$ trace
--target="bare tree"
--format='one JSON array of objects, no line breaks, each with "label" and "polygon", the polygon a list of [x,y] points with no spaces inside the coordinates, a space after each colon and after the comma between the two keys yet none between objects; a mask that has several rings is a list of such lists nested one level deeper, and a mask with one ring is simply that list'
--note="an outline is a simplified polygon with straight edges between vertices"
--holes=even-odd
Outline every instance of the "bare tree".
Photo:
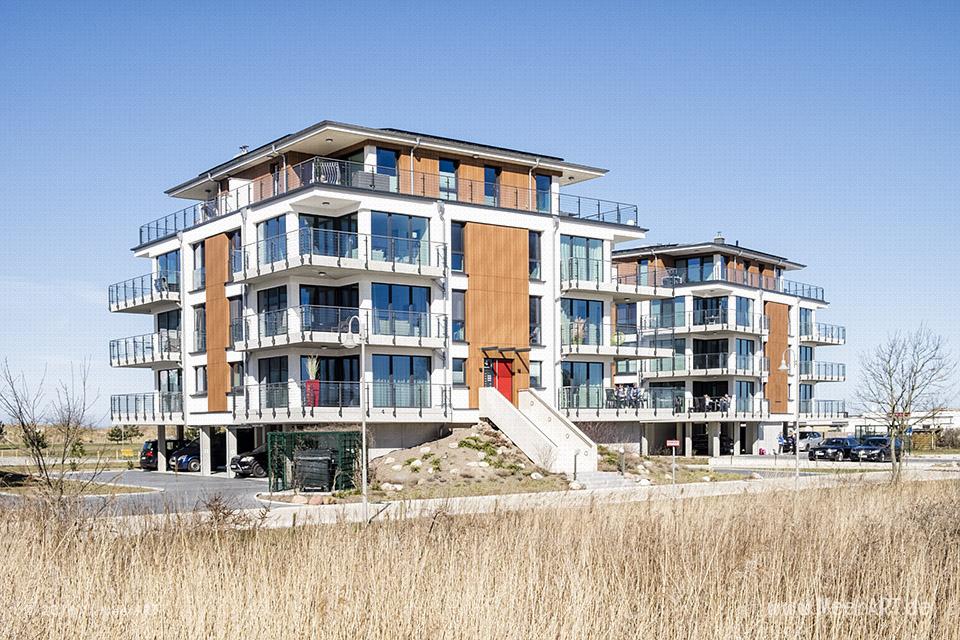
[{"label": "bare tree", "polygon": [[902,460],[896,457],[896,444],[915,428],[932,423],[944,410],[956,371],[956,363],[948,349],[944,338],[923,327],[909,333],[898,332],[861,358],[862,379],[855,395],[865,415],[886,427],[890,441],[892,464],[892,481],[899,481],[902,470]]},{"label": "bare tree", "polygon": [[107,464],[102,458],[93,462],[93,472],[81,479],[71,479],[69,486],[64,478],[72,463],[84,458],[83,441],[90,431],[90,413],[97,399],[89,393],[90,361],[84,361],[77,371],[72,366],[69,379],[58,383],[49,403],[44,400],[45,377],[32,389],[23,375],[14,375],[6,360],[0,373],[0,411],[6,414],[9,421],[7,437],[12,437],[27,454],[43,496],[60,503],[68,494],[82,494],[93,484]]}]

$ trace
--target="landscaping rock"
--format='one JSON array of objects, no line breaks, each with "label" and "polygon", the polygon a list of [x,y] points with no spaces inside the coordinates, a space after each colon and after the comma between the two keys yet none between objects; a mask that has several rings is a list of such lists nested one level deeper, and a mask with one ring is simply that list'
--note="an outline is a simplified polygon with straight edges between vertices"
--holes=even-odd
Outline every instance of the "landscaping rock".
[{"label": "landscaping rock", "polygon": [[762,480],[763,476],[760,474],[756,472],[752,472],[750,475],[750,479],[757,480]]},{"label": "landscaping rock", "polygon": [[431,450],[432,449],[428,446],[423,446],[425,447],[422,447],[418,450],[422,453],[429,453]]},{"label": "landscaping rock", "polygon": [[486,456],[486,453],[481,451],[477,452],[477,457],[479,460],[483,460]]},{"label": "landscaping rock", "polygon": [[477,463],[479,467],[488,467],[491,465],[487,462],[485,461],[481,461]]},{"label": "landscaping rock", "polygon": [[700,479],[704,482],[709,482],[711,481],[711,477],[709,476],[704,476]]},{"label": "landscaping rock", "polygon": [[571,490],[580,490],[584,489],[584,485],[579,482],[575,481],[569,483],[568,488]]},{"label": "landscaping rock", "polygon": [[423,462],[419,459],[414,459],[410,464],[410,466],[414,468],[418,468],[422,466]]},{"label": "landscaping rock", "polygon": [[534,472],[530,474],[530,478],[533,480],[539,480],[543,479],[543,475],[538,472]]},{"label": "landscaping rock", "polygon": [[395,464],[390,468],[394,471],[399,471],[403,468],[401,464]]},{"label": "landscaping rock", "polygon": [[302,495],[294,495],[290,500],[290,504],[305,505],[309,503],[309,497]]},{"label": "landscaping rock", "polygon": [[380,486],[383,491],[388,492],[392,492],[399,491],[403,489],[403,484],[383,483]]},{"label": "landscaping rock", "polygon": [[387,457],[383,460],[384,464],[392,464],[396,462],[396,459],[393,457]]},{"label": "landscaping rock", "polygon": [[449,474],[452,475],[457,475],[460,473],[458,468],[452,468],[450,469],[449,470]]},{"label": "landscaping rock", "polygon": [[309,498],[309,504],[315,506],[320,505],[324,505],[333,503],[333,498],[329,496],[317,495]]},{"label": "landscaping rock", "polygon": [[459,441],[455,441],[448,444],[448,448],[452,449],[456,449],[459,448]]},{"label": "landscaping rock", "polygon": [[468,461],[466,464],[466,466],[471,467],[476,467],[480,464],[476,461]]},{"label": "landscaping rock", "polygon": [[643,486],[649,486],[652,484],[649,478],[642,478],[637,481],[638,485]]}]

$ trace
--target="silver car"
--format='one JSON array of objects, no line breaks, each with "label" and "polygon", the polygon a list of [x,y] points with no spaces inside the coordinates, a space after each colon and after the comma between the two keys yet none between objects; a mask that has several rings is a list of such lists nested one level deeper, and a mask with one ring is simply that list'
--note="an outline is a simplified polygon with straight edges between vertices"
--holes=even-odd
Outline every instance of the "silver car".
[{"label": "silver car", "polygon": [[821,432],[813,431],[801,431],[800,434],[799,447],[800,451],[809,451],[810,447],[820,444],[823,440],[823,435]]}]

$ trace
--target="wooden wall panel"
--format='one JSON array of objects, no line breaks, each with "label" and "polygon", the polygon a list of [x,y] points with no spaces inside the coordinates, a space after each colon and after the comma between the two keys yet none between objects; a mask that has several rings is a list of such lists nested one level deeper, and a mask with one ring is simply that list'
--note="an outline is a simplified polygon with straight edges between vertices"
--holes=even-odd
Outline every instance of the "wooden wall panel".
[{"label": "wooden wall panel", "polygon": [[229,306],[225,293],[225,285],[229,280],[229,241],[226,234],[220,234],[206,239],[204,243],[206,266],[206,317],[208,410],[212,412],[227,412],[227,395],[230,390],[230,372],[226,357],[226,351],[229,346],[230,329]]},{"label": "wooden wall panel", "polygon": [[484,164],[479,160],[471,159],[461,160],[458,170],[458,198],[462,201],[480,204],[485,203],[484,176]]},{"label": "wooden wall panel", "polygon": [[535,206],[535,200],[531,195],[531,183],[529,171],[522,168],[504,166],[501,171],[500,180],[500,203],[502,207],[524,210],[533,210]]},{"label": "wooden wall panel", "polygon": [[439,156],[436,152],[421,150],[414,151],[414,169],[415,173],[413,190],[414,195],[436,198],[439,197]]},{"label": "wooden wall panel", "polygon": [[[513,378],[513,403],[517,403],[517,390],[529,387],[529,353],[510,351],[505,348],[529,349],[529,289],[528,266],[528,230],[520,228],[512,228],[468,222],[465,227],[465,251],[466,271],[469,275],[469,286],[466,296],[466,336],[469,346],[466,375],[466,382],[469,389],[469,407],[478,408],[479,390],[483,385],[483,362],[486,357],[512,360]],[[503,347],[504,351],[484,353],[483,347]]]},{"label": "wooden wall panel", "polygon": [[770,370],[767,382],[765,386],[764,394],[769,403],[769,409],[771,413],[786,413],[788,409],[788,379],[787,372],[778,371],[780,363],[788,344],[789,305],[771,302],[766,302],[764,306],[764,313],[770,318],[770,330],[765,349],[770,363]]}]

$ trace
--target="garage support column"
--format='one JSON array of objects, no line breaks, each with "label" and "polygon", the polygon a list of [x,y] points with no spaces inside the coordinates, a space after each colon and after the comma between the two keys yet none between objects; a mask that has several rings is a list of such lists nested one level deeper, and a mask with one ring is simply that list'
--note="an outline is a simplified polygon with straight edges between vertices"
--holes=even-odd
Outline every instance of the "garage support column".
[{"label": "garage support column", "polygon": [[204,426],[200,428],[199,442],[200,456],[200,471],[201,475],[208,476],[212,475],[211,444],[211,435],[212,427],[208,426]]},{"label": "garage support column", "polygon": [[182,425],[177,425],[176,428],[176,439],[180,441],[184,441],[184,426]]},{"label": "garage support column", "polygon": [[165,426],[161,425],[157,425],[157,472],[167,472],[167,454],[166,441]]},{"label": "garage support column", "polygon": [[231,478],[235,477],[235,473],[230,467],[231,460],[238,454],[237,445],[237,429],[234,427],[227,427],[225,437],[226,452],[225,455],[226,458],[225,463],[227,477]]},{"label": "garage support column", "polygon": [[709,453],[710,457],[720,457],[720,437],[721,425],[718,423],[711,423],[708,425],[709,445]]},{"label": "garage support column", "polygon": [[[739,423],[735,423],[732,425],[733,435],[733,456],[739,456],[741,452],[741,428]],[[749,427],[746,427],[742,430],[745,432],[745,437],[749,438]]]},{"label": "garage support column", "polygon": [[684,457],[693,457],[692,432],[692,423],[684,423],[684,436],[683,440],[684,450]]},{"label": "garage support column", "polygon": [[646,424],[640,424],[640,456],[649,456],[649,429],[650,425]]}]

